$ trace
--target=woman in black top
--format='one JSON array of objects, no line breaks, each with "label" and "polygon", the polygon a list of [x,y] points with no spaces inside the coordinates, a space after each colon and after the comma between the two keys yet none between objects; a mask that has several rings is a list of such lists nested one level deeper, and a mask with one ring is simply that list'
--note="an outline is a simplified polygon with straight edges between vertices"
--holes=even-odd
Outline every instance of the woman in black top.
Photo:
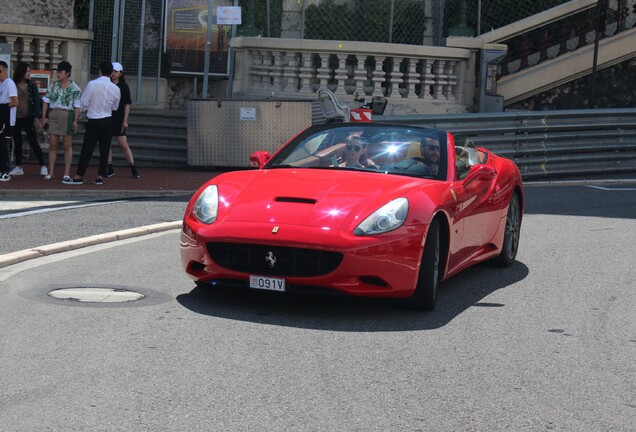
[{"label": "woman in black top", "polygon": [[[126,134],[128,127],[128,120],[130,108],[132,102],[129,88],[125,80],[123,72],[123,66],[117,62],[113,62],[113,71],[111,75],[111,81],[119,87],[121,94],[119,106],[117,110],[112,112],[113,136],[117,138],[117,142],[130,166],[133,178],[139,178],[140,175],[134,164],[134,159],[128,143]],[[113,177],[115,174],[112,163],[112,146],[108,158],[107,173],[107,177]]]},{"label": "woman in black top", "polygon": [[14,153],[16,165],[10,173],[10,175],[21,175],[24,173],[21,165],[22,161],[22,130],[26,132],[30,147],[38,161],[40,168],[40,175],[44,176],[48,174],[48,170],[44,162],[43,153],[37,138],[36,130],[40,127],[39,120],[41,116],[41,103],[38,86],[30,80],[31,69],[29,63],[21,62],[17,66],[14,72],[13,79],[17,87],[19,104],[17,111],[15,127],[13,129]]}]

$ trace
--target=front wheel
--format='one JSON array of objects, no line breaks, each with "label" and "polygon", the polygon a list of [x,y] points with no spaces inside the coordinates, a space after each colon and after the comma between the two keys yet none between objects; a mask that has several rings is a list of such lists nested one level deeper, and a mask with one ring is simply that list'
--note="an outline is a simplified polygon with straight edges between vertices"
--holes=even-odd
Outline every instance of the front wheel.
[{"label": "front wheel", "polygon": [[504,267],[508,267],[515,261],[518,249],[520,237],[521,214],[519,200],[516,194],[513,194],[509,203],[505,229],[505,233],[501,252],[499,256],[493,259],[493,262],[497,265]]},{"label": "front wheel", "polygon": [[435,308],[437,293],[440,277],[440,228],[439,222],[436,218],[431,224],[428,231],[417,283],[415,292],[411,298],[411,302],[414,307],[421,310],[431,311]]}]

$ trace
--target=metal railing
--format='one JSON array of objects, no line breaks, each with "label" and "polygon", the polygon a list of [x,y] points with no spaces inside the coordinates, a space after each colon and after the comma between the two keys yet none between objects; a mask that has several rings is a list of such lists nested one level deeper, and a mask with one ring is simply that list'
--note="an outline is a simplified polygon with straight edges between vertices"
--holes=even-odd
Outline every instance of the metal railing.
[{"label": "metal railing", "polygon": [[[548,111],[538,112],[506,112],[502,113],[410,116],[374,116],[374,121],[416,125],[440,128],[454,133],[457,144],[469,138],[478,146],[515,161],[521,170],[524,180],[550,180],[566,177],[582,177],[599,174],[636,173],[636,109],[596,109],[590,110]],[[168,166],[182,168],[186,166],[186,112],[170,112],[172,129],[159,129],[169,114],[155,110],[147,110],[142,112],[133,111],[131,121],[137,134],[129,137],[136,159],[141,166]],[[324,121],[317,102],[313,102],[316,107],[313,123]],[[113,157],[125,164],[120,152],[116,151]],[[177,119],[180,125],[173,125]]]},{"label": "metal railing", "polygon": [[562,177],[607,174],[636,173],[636,109],[597,109],[593,110],[578,110],[448,115],[410,116],[377,116],[374,121],[434,127],[447,130],[453,133],[457,143],[470,138],[478,147],[484,147],[499,155],[512,159],[518,166],[525,180],[553,179]]}]

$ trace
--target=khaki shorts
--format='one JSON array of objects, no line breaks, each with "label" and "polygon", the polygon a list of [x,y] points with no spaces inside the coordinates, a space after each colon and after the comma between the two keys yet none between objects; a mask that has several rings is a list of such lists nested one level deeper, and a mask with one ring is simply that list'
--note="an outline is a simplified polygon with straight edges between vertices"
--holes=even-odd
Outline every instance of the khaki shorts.
[{"label": "khaki shorts", "polygon": [[73,126],[74,112],[61,109],[52,109],[49,114],[48,131],[50,135],[73,135],[75,132],[72,127]]}]

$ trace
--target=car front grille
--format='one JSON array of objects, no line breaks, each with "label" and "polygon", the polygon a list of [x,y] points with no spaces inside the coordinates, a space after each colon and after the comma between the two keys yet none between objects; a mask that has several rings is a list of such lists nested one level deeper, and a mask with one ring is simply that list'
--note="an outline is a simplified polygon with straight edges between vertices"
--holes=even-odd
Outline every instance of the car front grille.
[{"label": "car front grille", "polygon": [[214,261],[223,267],[234,271],[257,275],[271,276],[308,277],[324,275],[336,269],[344,257],[341,253],[311,249],[251,244],[220,242],[208,242],[207,250]]}]

